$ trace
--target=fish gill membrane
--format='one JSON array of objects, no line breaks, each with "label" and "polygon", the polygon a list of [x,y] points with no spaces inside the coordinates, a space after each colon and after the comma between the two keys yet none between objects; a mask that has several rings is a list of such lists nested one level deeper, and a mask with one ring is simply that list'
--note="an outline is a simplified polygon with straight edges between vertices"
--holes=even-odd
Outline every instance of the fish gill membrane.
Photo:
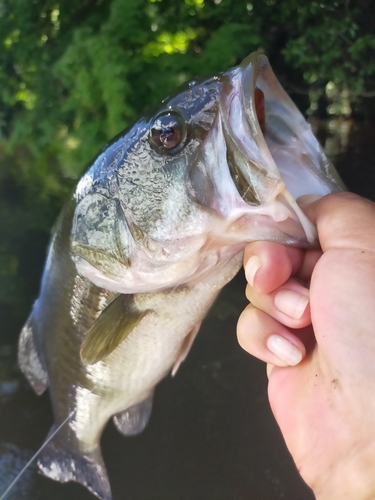
[{"label": "fish gill membrane", "polygon": [[19,338],[19,366],[38,395],[49,387],[55,422],[49,436],[37,455],[40,473],[60,482],[77,481],[102,500],[111,500],[110,486],[100,449],[100,436],[110,417],[122,435],[133,435],[142,431],[149,421],[155,385],[172,370],[173,376],[187,355],[203,319],[222,287],[234,277],[241,265],[244,248],[249,241],[268,240],[304,247],[318,244],[316,230],[294,200],[305,194],[323,195],[343,189],[343,184],[326,158],[306,121],[279,84],[265,56],[257,52],[247,57],[239,66],[208,79],[190,82],[162,102],[159,107],[127,129],[105,147],[83,176],[56,223],[49,249],[38,298]]}]

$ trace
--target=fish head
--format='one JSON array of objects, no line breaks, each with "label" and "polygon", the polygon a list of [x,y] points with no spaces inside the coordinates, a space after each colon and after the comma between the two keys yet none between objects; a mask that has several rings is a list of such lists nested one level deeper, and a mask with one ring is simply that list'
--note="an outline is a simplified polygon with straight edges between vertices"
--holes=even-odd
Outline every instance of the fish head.
[{"label": "fish head", "polygon": [[74,195],[76,204],[72,227],[71,252],[79,272],[98,286],[120,293],[146,292],[164,289],[202,279],[243,250],[248,241],[269,240],[297,246],[315,245],[317,241],[316,229],[296,203],[297,198],[306,194],[324,195],[342,189],[341,181],[322,151],[308,124],[281,86],[264,55],[254,52],[235,68],[206,80],[192,81],[164,100],[159,107],[116,138],[105,148],[79,182]]}]

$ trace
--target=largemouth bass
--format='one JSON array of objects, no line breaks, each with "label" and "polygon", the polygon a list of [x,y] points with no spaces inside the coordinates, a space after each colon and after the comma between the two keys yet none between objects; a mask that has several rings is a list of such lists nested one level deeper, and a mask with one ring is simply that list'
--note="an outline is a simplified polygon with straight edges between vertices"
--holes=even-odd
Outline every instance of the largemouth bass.
[{"label": "largemouth bass", "polygon": [[187,354],[206,314],[222,287],[234,277],[241,265],[243,249],[248,241],[267,239],[290,245],[307,246],[316,242],[315,228],[294,201],[303,194],[324,195],[342,188],[335,171],[329,164],[305,120],[280,85],[265,56],[254,52],[239,66],[206,80],[191,82],[163,101],[158,109],[141,119],[106,146],[83,176],[57,222],[50,245],[39,296],[22,331],[19,343],[19,365],[38,395],[49,387],[55,419],[48,443],[37,461],[42,473],[56,481],[78,481],[102,500],[111,500],[110,487],[100,449],[100,435],[111,416],[120,434],[131,435],[141,432],[149,419],[155,385],[171,371],[175,373]]}]

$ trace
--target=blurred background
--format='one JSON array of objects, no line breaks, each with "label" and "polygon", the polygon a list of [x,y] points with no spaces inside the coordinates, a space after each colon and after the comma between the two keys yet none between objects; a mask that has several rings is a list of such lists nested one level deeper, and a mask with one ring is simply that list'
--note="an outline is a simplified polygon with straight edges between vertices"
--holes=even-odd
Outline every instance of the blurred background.
[{"label": "blurred background", "polygon": [[[279,80],[306,116],[349,189],[375,201],[375,3],[371,0],[298,1],[294,0],[83,0],[0,0],[0,481],[0,494],[44,440],[52,421],[48,395],[37,398],[19,372],[16,363],[17,337],[38,291],[50,229],[66,197],[81,173],[106,142],[182,83],[199,75],[211,75],[237,64],[252,51],[260,49],[266,53]],[[115,500],[183,500],[200,499],[311,500],[311,493],[299,478],[268,407],[264,366],[241,351],[236,342],[235,323],[245,303],[243,275],[239,275],[223,292],[205,322],[190,355],[175,378],[165,380],[157,390],[153,415],[149,427],[139,438],[120,438],[110,423],[103,436],[102,445]],[[6,498],[21,500],[73,499],[88,500],[93,497],[78,485],[60,485],[38,475],[34,463]]]}]

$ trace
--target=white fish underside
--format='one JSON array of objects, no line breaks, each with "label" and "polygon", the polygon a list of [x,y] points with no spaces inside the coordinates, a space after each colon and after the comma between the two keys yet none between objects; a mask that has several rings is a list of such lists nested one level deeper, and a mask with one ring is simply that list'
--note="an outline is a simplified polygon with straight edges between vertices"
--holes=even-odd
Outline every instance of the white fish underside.
[{"label": "white fish underside", "polygon": [[[139,295],[138,305],[140,310],[150,310],[154,311],[144,317],[137,327],[133,330],[122,344],[104,360],[87,367],[87,380],[93,383],[93,390],[83,388],[77,402],[75,419],[69,424],[77,435],[78,439],[88,447],[85,452],[97,447],[99,432],[111,416],[137,404],[149,398],[158,382],[187,354],[184,349],[184,343],[190,344],[189,334],[197,334],[200,324],[222,287],[233,278],[241,265],[242,255],[238,254],[217,275],[215,284],[200,283],[192,287],[182,287],[172,292]],[[90,414],[96,415],[95,422],[90,422],[86,417]]]}]

